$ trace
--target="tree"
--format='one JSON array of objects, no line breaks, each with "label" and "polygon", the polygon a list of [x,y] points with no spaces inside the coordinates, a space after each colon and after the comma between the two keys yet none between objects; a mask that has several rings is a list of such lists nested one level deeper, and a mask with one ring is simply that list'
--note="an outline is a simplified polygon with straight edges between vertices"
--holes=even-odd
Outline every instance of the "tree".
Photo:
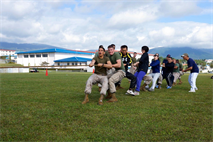
[{"label": "tree", "polygon": [[210,68],[213,68],[213,62],[212,62],[209,64]]},{"label": "tree", "polygon": [[159,59],[161,63],[163,62],[164,58],[161,56],[160,55]]},{"label": "tree", "polygon": [[48,66],[49,63],[45,61],[41,63],[41,66]]}]

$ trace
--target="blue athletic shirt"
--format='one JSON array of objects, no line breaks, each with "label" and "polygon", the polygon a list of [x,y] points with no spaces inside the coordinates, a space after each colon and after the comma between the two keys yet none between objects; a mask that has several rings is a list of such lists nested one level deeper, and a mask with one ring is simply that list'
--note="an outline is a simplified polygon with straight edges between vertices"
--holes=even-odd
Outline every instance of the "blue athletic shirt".
[{"label": "blue athletic shirt", "polygon": [[191,73],[199,73],[199,67],[198,69],[197,65],[193,59],[189,58],[188,62],[187,60],[188,68],[191,67],[192,67]]},{"label": "blue athletic shirt", "polygon": [[160,61],[158,60],[154,61],[151,61],[153,62],[149,65],[152,66],[153,73],[160,73]]}]

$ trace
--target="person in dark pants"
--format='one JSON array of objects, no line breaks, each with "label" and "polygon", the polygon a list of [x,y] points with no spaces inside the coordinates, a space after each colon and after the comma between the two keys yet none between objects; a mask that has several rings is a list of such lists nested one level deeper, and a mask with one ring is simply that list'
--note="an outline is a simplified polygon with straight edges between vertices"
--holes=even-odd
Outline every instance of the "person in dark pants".
[{"label": "person in dark pants", "polygon": [[166,74],[167,70],[165,66],[166,63],[168,63],[168,58],[172,56],[169,54],[168,54],[166,58],[166,59],[163,60],[162,70],[161,74],[158,79],[157,82],[156,88],[161,89],[161,87],[163,79],[166,79]]},{"label": "person in dark pants", "polygon": [[125,77],[131,80],[130,86],[128,90],[127,89],[127,93],[132,95],[134,94],[132,90],[135,88],[136,80],[136,78],[132,73],[128,72],[128,65],[129,67],[132,63],[132,58],[130,54],[128,52],[128,46],[124,45],[121,46],[121,50],[120,54],[125,68],[126,75]]},{"label": "person in dark pants", "polygon": [[166,72],[164,72],[164,73],[167,83],[168,87],[167,85],[167,89],[171,89],[173,84],[174,78],[173,74],[174,66],[175,66],[173,62],[172,57],[168,57],[167,60],[168,60],[167,64],[166,62],[164,67],[166,68]]}]

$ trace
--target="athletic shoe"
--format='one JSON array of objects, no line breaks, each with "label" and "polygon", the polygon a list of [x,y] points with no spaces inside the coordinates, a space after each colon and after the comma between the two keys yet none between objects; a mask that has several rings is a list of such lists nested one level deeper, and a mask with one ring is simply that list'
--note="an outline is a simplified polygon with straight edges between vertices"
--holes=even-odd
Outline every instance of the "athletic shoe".
[{"label": "athletic shoe", "polygon": [[198,90],[198,88],[195,88],[195,90]]},{"label": "athletic shoe", "polygon": [[134,93],[134,97],[136,95],[140,95],[138,91],[135,91]]},{"label": "athletic shoe", "polygon": [[149,89],[149,85],[147,85],[146,84],[145,89]]},{"label": "athletic shoe", "polygon": [[192,89],[191,88],[189,92],[194,92],[196,91]]},{"label": "athletic shoe", "polygon": [[134,92],[131,90],[127,90],[127,93],[131,95],[134,95]]},{"label": "athletic shoe", "polygon": [[158,88],[158,85],[156,85],[155,88]]},{"label": "athletic shoe", "polygon": [[151,88],[147,91],[153,92],[155,90]]},{"label": "athletic shoe", "polygon": [[167,86],[167,89],[171,89],[173,87]]}]

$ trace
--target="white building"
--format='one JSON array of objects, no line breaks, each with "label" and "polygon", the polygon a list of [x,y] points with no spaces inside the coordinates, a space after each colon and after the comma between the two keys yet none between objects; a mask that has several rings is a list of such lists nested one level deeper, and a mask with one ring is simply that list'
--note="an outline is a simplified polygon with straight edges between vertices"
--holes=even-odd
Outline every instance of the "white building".
[{"label": "white building", "polygon": [[21,64],[25,66],[41,66],[42,62],[46,62],[49,63],[48,66],[54,66],[55,63],[53,62],[56,60],[73,57],[77,56],[79,57],[88,58],[92,59],[94,55],[93,53],[88,53],[76,51],[67,50],[58,48],[53,48],[55,49],[48,49],[32,51],[22,52],[18,52],[17,55],[17,64]]},{"label": "white building", "polygon": [[[95,54],[95,52],[79,51],[69,50],[57,48],[53,48],[55,49],[48,49],[31,51],[23,52],[18,52],[17,55],[17,64],[20,64],[24,66],[41,66],[42,62],[46,62],[49,63],[48,66],[61,66],[84,65],[84,63],[80,64],[80,62],[64,62],[65,60],[61,62],[56,61],[59,60],[60,60],[73,57],[80,57],[90,59],[91,59],[91,61]],[[149,58],[150,64],[153,57],[154,54],[149,54]],[[142,54],[140,53],[138,53],[136,58],[138,59],[140,58]],[[132,56],[133,58],[133,52],[129,52]]]},{"label": "white building", "polygon": [[213,59],[206,59],[205,61],[206,63],[210,63],[213,62]]},{"label": "white building", "polygon": [[14,57],[16,50],[12,50],[4,49],[0,49],[0,56],[6,56],[13,55]]}]

